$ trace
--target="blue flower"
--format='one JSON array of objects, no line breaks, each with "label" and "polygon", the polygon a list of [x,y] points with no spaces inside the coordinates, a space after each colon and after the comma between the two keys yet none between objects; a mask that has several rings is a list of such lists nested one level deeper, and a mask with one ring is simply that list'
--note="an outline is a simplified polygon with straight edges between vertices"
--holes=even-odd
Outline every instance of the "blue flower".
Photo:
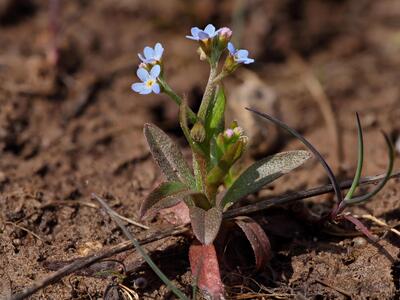
[{"label": "blue flower", "polygon": [[214,37],[218,34],[219,30],[215,30],[217,29],[211,24],[209,24],[204,28],[206,29],[202,30],[197,27],[192,27],[191,30],[191,36],[187,36],[185,37],[192,40],[196,40],[196,41],[209,39]]},{"label": "blue flower", "polygon": [[241,49],[237,50],[231,42],[229,42],[227,47],[231,56],[233,57],[235,62],[240,64],[241,63],[245,64],[249,64],[254,62],[254,59],[248,57],[249,52],[247,50]]},{"label": "blue flower", "polygon": [[137,71],[137,75],[142,82],[137,83],[133,83],[131,87],[133,91],[137,92],[140,94],[149,94],[152,92],[159,94],[160,92],[160,87],[158,83],[157,82],[157,78],[160,74],[162,68],[158,65],[154,65],[150,71],[150,73],[145,69],[140,67]]},{"label": "blue flower", "polygon": [[154,48],[149,47],[145,47],[143,52],[144,56],[143,55],[139,53],[138,55],[141,60],[145,63],[156,63],[161,61],[162,55],[164,51],[164,49],[161,43],[157,43]]}]

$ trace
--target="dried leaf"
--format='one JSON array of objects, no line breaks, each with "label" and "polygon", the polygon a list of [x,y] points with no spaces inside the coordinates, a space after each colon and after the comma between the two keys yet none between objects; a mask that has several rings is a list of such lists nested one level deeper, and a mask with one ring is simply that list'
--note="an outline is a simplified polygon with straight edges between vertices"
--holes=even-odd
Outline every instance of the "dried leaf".
[{"label": "dried leaf", "polygon": [[194,177],[192,172],[185,160],[181,152],[175,143],[170,139],[168,135],[159,128],[153,124],[145,124],[144,129],[144,133],[150,148],[152,155],[166,177],[168,181],[179,181],[184,183],[194,189],[196,186]]},{"label": "dried leaf", "polygon": [[192,275],[194,278],[196,284],[202,291],[206,293],[213,299],[223,299],[223,285],[220,274],[219,266],[215,249],[214,245],[203,245],[195,244],[190,246],[189,253],[189,258],[191,267]]},{"label": "dried leaf", "polygon": [[241,228],[250,243],[254,253],[256,264],[257,271],[263,269],[270,260],[271,258],[271,248],[269,240],[266,234],[259,224],[252,219],[248,217],[238,217],[234,219],[234,220],[237,225]]},{"label": "dried leaf", "polygon": [[281,176],[298,167],[311,157],[310,152],[302,150],[298,150],[296,151],[291,151],[279,153],[265,158],[256,162],[243,172],[235,181],[225,194],[221,201],[221,207],[225,209],[228,204],[229,206],[243,197],[258,190],[263,186],[275,180]]},{"label": "dried leaf", "polygon": [[199,192],[191,190],[184,184],[180,182],[165,182],[160,185],[155,189],[153,190],[142,204],[140,210],[140,219],[150,210],[155,211],[176,205],[180,201],[185,198],[188,205],[194,205],[188,197],[191,196],[195,196],[195,198],[202,199],[208,201],[205,195]]},{"label": "dried leaf", "polygon": [[208,210],[205,210],[199,207],[193,206],[194,207],[189,207],[190,213],[191,222],[193,231],[196,237],[201,243],[206,245],[211,244],[217,235],[219,231],[221,225],[222,219],[222,211],[218,207],[214,207]]}]

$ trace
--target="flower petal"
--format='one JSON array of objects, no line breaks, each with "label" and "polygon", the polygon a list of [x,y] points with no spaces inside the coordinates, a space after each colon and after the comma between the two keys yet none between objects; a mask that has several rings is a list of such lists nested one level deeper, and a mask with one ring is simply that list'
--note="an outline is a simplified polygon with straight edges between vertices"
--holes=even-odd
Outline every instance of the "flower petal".
[{"label": "flower petal", "polygon": [[250,58],[249,58],[245,60],[244,63],[245,64],[249,64],[254,63],[255,60]]},{"label": "flower petal", "polygon": [[144,55],[146,59],[150,59],[154,57],[154,49],[150,47],[146,46],[144,49]]},{"label": "flower petal", "polygon": [[207,39],[211,38],[210,37],[209,34],[205,33],[207,32],[201,31],[198,33],[198,38],[202,40]]},{"label": "flower petal", "polygon": [[247,58],[249,53],[248,50],[242,49],[241,49],[237,51],[236,54],[238,58]]},{"label": "flower petal", "polygon": [[151,70],[150,73],[150,77],[154,78],[154,79],[158,77],[160,75],[161,69],[159,65],[154,65]]},{"label": "flower petal", "polygon": [[149,94],[153,91],[152,90],[150,86],[149,88],[147,85],[144,85],[143,89],[140,91],[140,94],[144,95]]},{"label": "flower petal", "polygon": [[198,38],[198,34],[201,30],[197,27],[192,27],[191,30],[192,37],[196,38],[197,36]]},{"label": "flower petal", "polygon": [[152,86],[152,90],[155,94],[159,94],[160,92],[160,87],[158,83],[154,83]]},{"label": "flower petal", "polygon": [[139,53],[138,56],[142,62],[146,62],[146,59],[143,57],[141,53]]},{"label": "flower petal", "polygon": [[233,44],[234,43],[229,42],[227,46],[228,49],[231,55],[235,55],[236,49]]},{"label": "flower petal", "polygon": [[158,60],[161,59],[164,49],[162,45],[160,44],[162,43],[157,43],[154,48],[155,55],[154,58]]},{"label": "flower petal", "polygon": [[213,37],[215,34],[215,27],[211,24],[209,24],[205,27],[204,32],[206,33],[210,36],[208,37]]},{"label": "flower petal", "polygon": [[137,75],[139,79],[143,81],[143,82],[147,80],[150,76],[147,70],[143,68],[139,68],[137,71]]},{"label": "flower petal", "polygon": [[198,41],[199,39],[200,38],[196,37],[186,35],[185,37],[189,39]]},{"label": "flower petal", "polygon": [[145,84],[143,83],[134,83],[131,85],[131,89],[136,92],[140,93],[143,89],[145,86]]}]

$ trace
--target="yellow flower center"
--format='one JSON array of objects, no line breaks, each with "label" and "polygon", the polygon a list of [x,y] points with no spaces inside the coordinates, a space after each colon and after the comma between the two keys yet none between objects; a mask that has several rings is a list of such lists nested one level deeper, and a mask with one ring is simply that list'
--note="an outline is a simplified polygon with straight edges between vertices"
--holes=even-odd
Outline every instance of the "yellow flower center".
[{"label": "yellow flower center", "polygon": [[146,81],[146,86],[150,88],[151,86],[152,88],[152,86],[155,82],[155,80],[151,79]]}]

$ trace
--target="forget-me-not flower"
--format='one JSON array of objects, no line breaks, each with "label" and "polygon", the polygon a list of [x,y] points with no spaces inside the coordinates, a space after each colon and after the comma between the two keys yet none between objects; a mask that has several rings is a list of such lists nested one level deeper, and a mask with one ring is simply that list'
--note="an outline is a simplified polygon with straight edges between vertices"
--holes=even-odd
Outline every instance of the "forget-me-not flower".
[{"label": "forget-me-not flower", "polygon": [[203,31],[200,28],[196,27],[192,27],[191,30],[191,36],[186,36],[186,38],[193,40],[199,41],[200,40],[206,40],[214,37],[218,34],[219,30],[215,30],[217,29],[211,24],[208,24]]},{"label": "forget-me-not flower", "polygon": [[145,69],[140,67],[137,71],[137,75],[142,82],[137,83],[133,83],[131,87],[133,91],[137,92],[140,94],[149,94],[152,92],[159,94],[160,92],[160,86],[157,82],[157,78],[160,74],[162,68],[158,65],[154,65],[150,71],[150,73]]},{"label": "forget-me-not flower", "polygon": [[232,43],[230,42],[229,42],[227,47],[231,56],[232,56],[235,62],[239,64],[241,63],[245,64],[249,64],[254,62],[254,59],[248,57],[249,52],[247,51],[249,50],[241,49],[236,49]]},{"label": "forget-me-not flower", "polygon": [[145,63],[155,63],[160,62],[164,51],[164,49],[161,43],[157,43],[154,48],[149,47],[145,47],[143,52],[144,56],[143,55],[139,53],[138,55],[141,60]]}]

